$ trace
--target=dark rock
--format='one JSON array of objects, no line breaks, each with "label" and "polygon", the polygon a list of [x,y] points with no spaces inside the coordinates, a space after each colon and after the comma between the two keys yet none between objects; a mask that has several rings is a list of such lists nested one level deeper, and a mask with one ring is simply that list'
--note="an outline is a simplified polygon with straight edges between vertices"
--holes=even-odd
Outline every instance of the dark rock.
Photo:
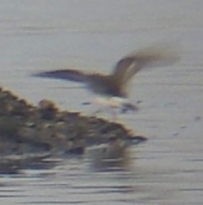
[{"label": "dark rock", "polygon": [[[0,88],[0,153],[1,157],[18,156],[18,161],[22,161],[26,158],[26,163],[29,157],[34,158],[39,156],[58,156],[59,153],[70,154],[83,154],[86,147],[103,143],[112,143],[112,141],[122,140],[126,145],[135,144],[146,141],[146,138],[141,136],[135,136],[130,130],[126,129],[124,125],[106,120],[101,118],[84,116],[78,112],[60,111],[54,103],[54,102],[45,99],[41,100],[37,106],[31,105],[25,100],[20,98],[11,92]],[[10,168],[10,161],[8,160],[2,164],[7,164]],[[20,160],[20,156],[23,158]]]}]

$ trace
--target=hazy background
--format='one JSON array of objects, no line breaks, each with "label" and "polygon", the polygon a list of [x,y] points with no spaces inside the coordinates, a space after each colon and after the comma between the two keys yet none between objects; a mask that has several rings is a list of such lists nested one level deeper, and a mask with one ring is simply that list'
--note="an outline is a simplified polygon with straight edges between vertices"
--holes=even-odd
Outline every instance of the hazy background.
[{"label": "hazy background", "polygon": [[66,68],[77,68],[82,70],[102,72],[109,72],[116,62],[128,52],[163,41],[176,42],[182,49],[180,62],[175,65],[141,72],[136,76],[130,96],[132,102],[141,101],[139,112],[120,116],[121,121],[137,133],[147,136],[150,140],[145,144],[132,150],[133,154],[136,150],[136,156],[132,157],[135,164],[130,173],[108,173],[104,175],[100,173],[90,173],[84,168],[85,164],[77,161],[70,161],[51,171],[54,175],[39,178],[38,172],[34,174],[23,175],[17,178],[0,178],[5,186],[0,189],[1,199],[5,204],[20,204],[25,203],[50,204],[71,203],[86,204],[160,204],[169,205],[202,204],[203,198],[203,140],[202,136],[203,126],[202,120],[203,84],[203,20],[203,2],[198,0],[116,0],[34,0],[0,0],[0,85],[13,90],[22,97],[27,99],[33,103],[37,103],[41,98],[48,98],[54,100],[61,107],[90,114],[95,110],[96,106],[82,106],[81,103],[89,100],[89,94],[76,83],[34,78],[29,75],[38,71]]}]

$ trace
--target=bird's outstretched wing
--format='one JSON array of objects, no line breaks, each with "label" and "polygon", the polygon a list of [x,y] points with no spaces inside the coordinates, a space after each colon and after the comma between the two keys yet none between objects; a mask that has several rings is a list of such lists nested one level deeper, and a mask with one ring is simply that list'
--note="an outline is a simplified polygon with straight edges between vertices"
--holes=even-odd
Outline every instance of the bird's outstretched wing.
[{"label": "bird's outstretched wing", "polygon": [[86,81],[87,75],[84,73],[80,71],[69,69],[65,69],[63,70],[59,70],[49,71],[41,72],[33,74],[31,75],[37,77],[49,78],[65,80],[73,81],[83,83]]},{"label": "bird's outstretched wing", "polygon": [[157,44],[153,46],[142,49],[142,50],[130,53],[119,61],[118,62],[115,67],[113,71],[112,75],[118,83],[123,85],[127,84],[130,79],[139,71],[142,69],[153,67],[167,66],[173,64],[179,60],[180,58],[180,53],[178,50],[177,46],[169,44],[164,43],[162,44]]}]

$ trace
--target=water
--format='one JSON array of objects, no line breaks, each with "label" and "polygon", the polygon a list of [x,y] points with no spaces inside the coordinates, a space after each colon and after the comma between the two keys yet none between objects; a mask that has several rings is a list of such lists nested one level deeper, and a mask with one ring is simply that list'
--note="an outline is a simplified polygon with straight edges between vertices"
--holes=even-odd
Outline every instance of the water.
[{"label": "water", "polygon": [[89,95],[77,84],[51,80],[44,80],[30,77],[29,74],[38,71],[65,68],[78,68],[86,70],[108,72],[119,58],[131,51],[161,41],[179,41],[182,49],[180,62],[174,66],[144,71],[137,75],[131,90],[131,100],[135,102],[140,100],[140,111],[136,114],[123,115],[120,120],[137,133],[149,137],[148,142],[138,147],[132,147],[129,154],[130,161],[125,169],[110,170],[102,171],[91,169],[87,159],[57,159],[47,167],[32,168],[21,170],[15,174],[5,174],[0,177],[0,200],[2,204],[122,204],[155,205],[159,204],[170,205],[201,205],[203,200],[203,190],[202,111],[203,47],[203,30],[202,15],[203,2],[195,0],[164,1],[158,0],[151,1],[131,0],[108,1],[78,0],[73,1],[51,0],[21,1],[1,0],[0,15],[0,66],[1,86],[5,86],[16,91],[19,95],[35,103],[44,97],[55,100],[64,109],[81,110],[87,114],[95,110],[95,106],[82,106],[81,102],[88,101]]}]

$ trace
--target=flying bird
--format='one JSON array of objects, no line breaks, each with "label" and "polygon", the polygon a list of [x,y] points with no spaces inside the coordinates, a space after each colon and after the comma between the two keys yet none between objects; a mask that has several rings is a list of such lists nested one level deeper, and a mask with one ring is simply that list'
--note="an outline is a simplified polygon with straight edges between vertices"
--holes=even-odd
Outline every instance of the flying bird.
[{"label": "flying bird", "polygon": [[118,61],[110,74],[86,73],[82,71],[70,69],[63,69],[50,71],[40,72],[32,75],[39,77],[66,80],[73,81],[85,84],[89,91],[97,95],[97,102],[107,105],[112,108],[121,108],[121,111],[124,112],[131,110],[137,110],[137,106],[128,100],[128,94],[127,89],[134,76],[141,70],[153,67],[168,66],[173,64],[180,59],[179,54],[176,49],[174,45],[162,43],[163,44],[157,44],[150,47],[147,47],[141,50],[131,52],[127,55]]}]

